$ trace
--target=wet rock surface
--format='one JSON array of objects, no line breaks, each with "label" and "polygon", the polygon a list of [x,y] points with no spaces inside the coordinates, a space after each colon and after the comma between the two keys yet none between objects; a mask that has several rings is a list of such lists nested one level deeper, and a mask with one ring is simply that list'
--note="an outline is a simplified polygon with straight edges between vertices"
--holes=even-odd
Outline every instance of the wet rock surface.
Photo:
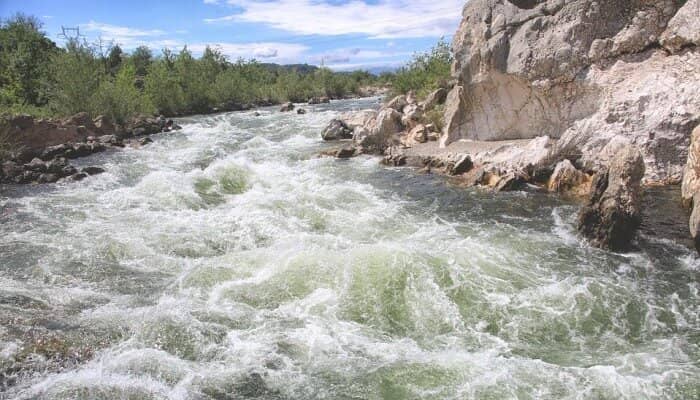
[{"label": "wet rock surface", "polygon": [[79,180],[90,174],[80,173],[66,161],[84,157],[113,148],[120,148],[127,145],[140,146],[153,142],[148,136],[157,133],[174,131],[182,128],[164,117],[136,117],[121,125],[115,124],[103,115],[91,120],[87,113],[80,113],[62,120],[47,120],[21,115],[4,119],[0,125],[2,132],[15,141],[11,144],[14,149],[6,158],[0,171],[0,183],[13,184],[40,183],[52,183],[64,178]]},{"label": "wet rock surface", "polygon": [[580,212],[578,218],[578,230],[595,246],[616,251],[630,250],[637,229],[641,222],[641,204],[642,194],[641,181],[644,174],[644,162],[641,152],[633,146],[628,146],[619,151],[615,156],[608,169],[597,174],[593,180],[590,199]]}]

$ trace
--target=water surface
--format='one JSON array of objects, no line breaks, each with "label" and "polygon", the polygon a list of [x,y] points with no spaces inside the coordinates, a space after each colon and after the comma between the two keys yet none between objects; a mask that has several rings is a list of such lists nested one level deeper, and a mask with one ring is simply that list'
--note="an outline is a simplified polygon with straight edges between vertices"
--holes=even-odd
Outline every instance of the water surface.
[{"label": "water surface", "polygon": [[684,242],[653,233],[659,224],[648,225],[635,253],[620,255],[590,248],[576,236],[573,226],[577,205],[543,194],[518,192],[497,195],[454,187],[440,177],[383,167],[372,156],[343,160],[314,157],[323,146],[318,132],[338,111],[375,106],[375,98],[311,107],[308,114],[278,113],[275,109],[184,118],[181,132],[157,135],[150,146],[95,155],[78,162],[104,165],[108,172],[77,183],[2,187],[0,202],[0,398],[34,399],[526,399],[687,399],[700,397],[700,340],[698,260]]}]

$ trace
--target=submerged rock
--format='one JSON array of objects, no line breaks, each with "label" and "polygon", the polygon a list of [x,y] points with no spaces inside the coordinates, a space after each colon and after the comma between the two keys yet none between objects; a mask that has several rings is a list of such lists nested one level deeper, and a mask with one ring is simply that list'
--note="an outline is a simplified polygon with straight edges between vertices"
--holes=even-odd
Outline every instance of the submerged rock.
[{"label": "submerged rock", "polygon": [[578,230],[595,246],[615,251],[623,251],[629,249],[635,233],[641,222],[641,211],[640,207],[642,192],[641,183],[645,170],[644,160],[642,154],[636,147],[626,146],[615,155],[608,169],[599,173],[594,177],[591,196],[588,202],[579,213],[578,220]]},{"label": "submerged rock", "polygon": [[283,104],[282,105],[280,108],[280,112],[288,112],[293,111],[295,107],[293,103],[291,102],[287,102]]}]

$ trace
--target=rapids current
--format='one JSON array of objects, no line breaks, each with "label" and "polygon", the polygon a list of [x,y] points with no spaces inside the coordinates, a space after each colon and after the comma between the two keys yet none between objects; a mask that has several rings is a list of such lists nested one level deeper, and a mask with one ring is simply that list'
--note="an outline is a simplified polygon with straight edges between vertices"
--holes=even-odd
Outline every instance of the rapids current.
[{"label": "rapids current", "polygon": [[377,99],[360,99],[310,107],[308,114],[280,113],[274,109],[182,118],[183,131],[155,136],[149,146],[97,154],[77,162],[105,166],[107,172],[76,183],[0,187],[0,398],[39,399],[561,399],[700,399],[700,261],[684,243],[649,233],[642,235],[637,252],[621,255],[590,248],[575,235],[574,224],[577,205],[543,194],[518,192],[497,195],[451,186],[444,178],[380,166],[376,158],[364,156],[348,160],[315,157],[323,147],[318,132],[339,111],[375,106]]}]

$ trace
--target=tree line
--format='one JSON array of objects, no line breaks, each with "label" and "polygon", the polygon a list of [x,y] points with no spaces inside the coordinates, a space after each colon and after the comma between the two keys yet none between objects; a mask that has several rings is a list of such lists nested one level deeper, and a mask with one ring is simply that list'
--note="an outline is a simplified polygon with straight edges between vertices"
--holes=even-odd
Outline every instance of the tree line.
[{"label": "tree line", "polygon": [[0,23],[0,106],[6,114],[26,113],[39,116],[64,116],[86,111],[92,115],[105,115],[120,123],[133,115],[160,113],[168,116],[208,112],[215,108],[228,109],[246,105],[280,103],[286,101],[303,102],[312,97],[326,96],[336,98],[359,93],[360,87],[376,83],[376,77],[367,72],[337,73],[329,69],[306,66],[302,68],[279,68],[253,60],[239,59],[232,62],[216,48],[206,47],[201,57],[196,58],[186,46],[178,52],[165,49],[156,56],[148,47],[142,46],[127,54],[119,45],[98,46],[76,39],[68,40],[63,48],[57,46],[41,29],[41,23],[34,17],[17,15]]},{"label": "tree line", "polygon": [[154,54],[148,47],[142,46],[127,54],[119,45],[99,46],[75,39],[68,40],[64,47],[57,46],[42,30],[42,24],[34,17],[20,14],[0,22],[0,114],[28,114],[38,116],[66,116],[85,111],[94,116],[105,115],[119,123],[137,114],[162,114],[169,116],[208,112],[216,108],[225,110],[247,105],[280,103],[286,101],[303,102],[312,97],[326,96],[337,98],[359,93],[361,87],[369,85],[391,86],[393,95],[415,90],[421,98],[435,88],[444,86],[450,75],[451,54],[448,46],[442,39],[431,51],[416,54],[410,62],[395,72],[382,74],[377,77],[365,71],[342,73],[306,65],[298,67],[283,67],[241,59],[230,61],[217,48],[207,47],[198,59],[185,47],[177,53],[165,48],[160,54]]}]

